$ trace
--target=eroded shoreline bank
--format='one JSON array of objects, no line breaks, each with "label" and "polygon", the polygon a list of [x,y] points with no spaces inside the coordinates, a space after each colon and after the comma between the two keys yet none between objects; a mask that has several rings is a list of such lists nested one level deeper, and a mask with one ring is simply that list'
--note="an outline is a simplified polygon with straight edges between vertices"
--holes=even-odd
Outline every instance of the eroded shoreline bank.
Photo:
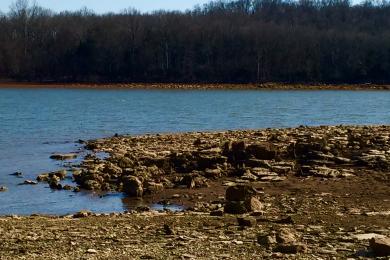
[{"label": "eroded shoreline bank", "polygon": [[31,82],[0,82],[0,88],[19,88],[32,89],[37,88],[60,89],[139,89],[154,90],[152,89],[161,90],[390,90],[390,85],[386,84],[293,84],[271,83],[253,84],[255,83],[241,84],[209,83],[196,84],[194,83],[92,83],[94,82],[86,83],[67,83],[55,82],[51,83]]},{"label": "eroded shoreline bank", "polygon": [[[125,213],[103,214],[85,213],[59,217],[34,216],[30,217],[0,217],[0,229],[3,234],[0,252],[5,259],[24,258],[54,258],[60,255],[65,259],[84,258],[92,259],[111,258],[160,259],[301,259],[375,257],[376,253],[371,239],[385,239],[390,237],[390,126],[323,126],[280,129],[268,129],[218,132],[203,132],[133,136],[119,136],[89,141],[84,144],[93,154],[85,158],[74,173],[75,180],[81,188],[98,191],[111,190],[125,193],[137,200],[165,205],[176,204],[184,205],[188,208],[185,212],[154,211],[147,207],[140,207]],[[54,184],[60,184],[60,178],[48,176],[47,180],[55,188]],[[102,152],[108,153],[109,157],[103,159],[93,155]]]}]

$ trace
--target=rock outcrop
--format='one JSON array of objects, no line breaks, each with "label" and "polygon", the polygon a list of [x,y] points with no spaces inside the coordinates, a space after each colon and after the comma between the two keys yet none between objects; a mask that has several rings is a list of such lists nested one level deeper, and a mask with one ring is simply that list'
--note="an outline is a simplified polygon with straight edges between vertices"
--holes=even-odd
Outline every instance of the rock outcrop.
[{"label": "rock outcrop", "polygon": [[[254,131],[233,131],[210,133],[194,133],[136,136],[118,136],[86,142],[86,148],[91,150],[92,154],[87,156],[80,165],[80,170],[73,174],[74,179],[81,188],[92,190],[103,190],[125,192],[131,196],[141,196],[145,194],[152,194],[159,190],[175,187],[192,188],[208,187],[210,181],[231,177],[242,183],[261,182],[277,182],[285,180],[289,175],[293,175],[305,177],[333,178],[350,177],[362,170],[382,171],[386,172],[390,171],[390,126],[322,126],[320,127],[303,127],[287,129],[270,129]],[[104,152],[110,154],[107,159],[99,159],[93,152]]]}]

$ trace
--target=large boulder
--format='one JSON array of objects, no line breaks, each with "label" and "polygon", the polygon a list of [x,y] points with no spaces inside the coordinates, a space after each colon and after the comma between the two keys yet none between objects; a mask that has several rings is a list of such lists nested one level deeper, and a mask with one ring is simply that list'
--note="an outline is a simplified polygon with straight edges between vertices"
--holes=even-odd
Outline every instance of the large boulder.
[{"label": "large boulder", "polygon": [[262,204],[258,199],[254,197],[250,197],[244,201],[226,201],[224,209],[225,213],[234,214],[242,214],[252,212],[259,212],[263,209],[263,205]]},{"label": "large boulder", "polygon": [[247,153],[258,159],[265,160],[271,160],[276,159],[277,155],[278,155],[278,151],[277,147],[273,144],[264,142],[265,143],[258,143],[250,145],[246,148]]},{"label": "large boulder", "polygon": [[226,196],[225,194],[226,201],[224,211],[231,214],[241,214],[256,211],[261,211],[263,207],[261,202],[255,197],[256,191],[251,186],[247,185],[238,185],[229,187],[226,191]]},{"label": "large boulder", "polygon": [[232,186],[228,188],[227,188],[226,192],[225,197],[227,201],[244,201],[252,197],[257,192],[249,185],[235,185],[237,186]]},{"label": "large boulder", "polygon": [[134,176],[128,176],[123,178],[123,192],[132,197],[142,197],[144,192],[143,184],[140,179]]}]

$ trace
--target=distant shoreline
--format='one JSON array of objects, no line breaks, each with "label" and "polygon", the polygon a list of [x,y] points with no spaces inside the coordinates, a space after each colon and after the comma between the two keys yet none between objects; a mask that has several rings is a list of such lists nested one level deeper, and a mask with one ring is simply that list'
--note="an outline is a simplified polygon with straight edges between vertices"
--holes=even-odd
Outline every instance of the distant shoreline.
[{"label": "distant shoreline", "polygon": [[181,89],[186,90],[204,90],[208,89],[213,90],[390,90],[390,85],[370,84],[292,84],[272,83],[256,84],[252,83],[246,84],[204,83],[51,83],[29,82],[0,82],[0,88],[24,88],[28,89],[41,88],[57,89],[55,88],[72,89],[152,89],[173,90],[177,90]]}]

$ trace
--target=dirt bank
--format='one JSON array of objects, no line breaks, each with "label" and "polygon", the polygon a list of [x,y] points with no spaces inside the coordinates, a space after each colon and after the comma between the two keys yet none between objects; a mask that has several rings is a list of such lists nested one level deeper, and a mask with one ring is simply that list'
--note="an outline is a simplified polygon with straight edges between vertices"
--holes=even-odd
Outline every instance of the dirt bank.
[{"label": "dirt bank", "polygon": [[51,83],[29,82],[0,82],[0,88],[58,88],[81,89],[89,88],[94,89],[167,89],[165,90],[174,89],[185,89],[189,90],[194,89],[238,90],[390,90],[390,85],[384,84],[383,85],[377,84],[300,84],[289,84],[275,83],[253,84],[221,84],[217,83],[213,84],[209,83],[202,84],[184,83],[107,83]]}]

